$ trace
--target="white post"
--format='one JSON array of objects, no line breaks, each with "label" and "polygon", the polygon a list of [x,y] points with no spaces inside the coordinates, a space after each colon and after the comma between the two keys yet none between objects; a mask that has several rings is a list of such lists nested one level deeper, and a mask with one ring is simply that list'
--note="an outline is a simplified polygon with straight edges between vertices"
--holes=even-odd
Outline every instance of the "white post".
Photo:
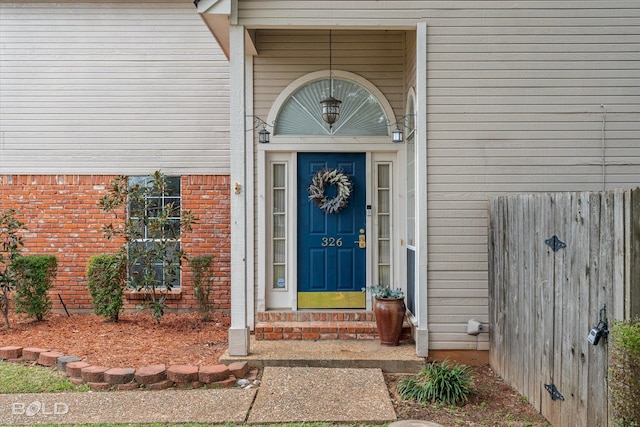
[{"label": "white post", "polygon": [[416,354],[421,357],[428,357],[429,331],[428,330],[427,268],[428,257],[427,244],[428,237],[427,224],[427,87],[427,26],[425,22],[417,23],[416,34],[416,118],[415,158],[417,183],[416,182],[415,228],[418,232],[416,234],[416,255],[415,270],[416,290],[415,294],[418,324],[415,332]]},{"label": "white post", "polygon": [[245,208],[248,202],[246,194],[246,145],[245,118],[246,104],[245,83],[246,79],[245,66],[245,32],[243,26],[231,25],[229,30],[230,42],[230,149],[231,209],[231,324],[229,330],[229,336],[228,351],[230,356],[245,356],[249,354],[250,346],[249,336],[250,332],[247,322],[247,263],[246,252],[247,222]]}]

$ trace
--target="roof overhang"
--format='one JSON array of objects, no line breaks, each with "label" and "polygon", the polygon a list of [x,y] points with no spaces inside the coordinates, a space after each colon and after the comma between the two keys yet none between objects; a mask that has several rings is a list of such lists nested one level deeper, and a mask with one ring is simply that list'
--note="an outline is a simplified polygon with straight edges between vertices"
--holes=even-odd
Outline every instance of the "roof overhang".
[{"label": "roof overhang", "polygon": [[[228,60],[229,57],[230,46],[229,35],[230,24],[237,21],[237,0],[200,0],[195,2],[198,12],[218,43]],[[255,45],[252,35],[247,31],[245,37],[245,49],[247,54],[252,55],[257,55],[257,51]]]}]

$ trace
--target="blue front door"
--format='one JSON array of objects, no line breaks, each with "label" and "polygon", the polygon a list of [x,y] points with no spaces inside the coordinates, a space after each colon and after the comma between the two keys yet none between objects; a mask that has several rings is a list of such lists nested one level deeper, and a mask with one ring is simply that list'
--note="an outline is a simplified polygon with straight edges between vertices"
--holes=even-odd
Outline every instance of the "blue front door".
[{"label": "blue front door", "polygon": [[[365,295],[361,290],[366,284],[366,178],[365,169],[366,159],[364,153],[298,153],[297,196],[298,225],[297,234],[298,308],[365,308]],[[323,209],[313,200],[309,199],[309,188],[316,173],[325,169],[338,171],[348,177],[352,185],[347,205],[333,213],[330,209]],[[329,200],[334,200],[340,187],[335,184],[326,184],[323,193]]]}]

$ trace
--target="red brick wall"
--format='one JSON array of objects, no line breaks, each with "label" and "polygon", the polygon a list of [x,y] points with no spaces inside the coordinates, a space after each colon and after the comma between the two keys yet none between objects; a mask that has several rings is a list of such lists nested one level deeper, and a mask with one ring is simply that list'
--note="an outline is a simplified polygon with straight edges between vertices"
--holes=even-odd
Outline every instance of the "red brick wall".
[{"label": "red brick wall", "polygon": [[[183,176],[182,181],[182,205],[184,209],[189,209],[196,218],[196,222],[191,233],[185,234],[182,238],[182,244],[188,256],[206,255],[210,254],[214,256],[213,262],[215,275],[213,295],[214,309],[219,310],[230,310],[230,181],[228,176]],[[188,263],[183,267],[183,284],[182,298],[179,302],[179,308],[197,308],[197,303],[193,296]]]},{"label": "red brick wall", "polygon": [[[19,210],[19,219],[27,224],[29,230],[23,235],[26,253],[54,254],[58,259],[58,272],[51,295],[55,309],[62,309],[58,296],[59,293],[69,310],[91,310],[92,306],[86,283],[85,272],[89,257],[96,254],[114,252],[120,248],[122,241],[108,241],[102,234],[102,225],[114,221],[114,214],[102,212],[96,203],[106,192],[110,182],[115,176],[101,175],[0,175],[0,210],[14,208]],[[228,176],[184,176],[182,180],[183,209],[191,209],[198,219],[191,232],[183,236],[183,245],[188,255],[213,254],[216,273],[214,295],[214,309],[228,310],[230,306],[230,197]],[[191,310],[197,308],[191,285],[189,269],[186,265],[183,272],[180,298],[168,301],[169,308]],[[126,308],[133,308],[137,301],[129,301]]]}]

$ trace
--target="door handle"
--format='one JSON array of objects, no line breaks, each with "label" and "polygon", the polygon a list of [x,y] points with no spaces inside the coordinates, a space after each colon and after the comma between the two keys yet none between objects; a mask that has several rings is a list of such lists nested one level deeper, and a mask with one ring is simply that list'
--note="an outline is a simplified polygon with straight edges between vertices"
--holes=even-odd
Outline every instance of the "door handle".
[{"label": "door handle", "polygon": [[366,238],[364,234],[360,234],[358,240],[353,243],[358,243],[359,248],[362,249],[366,248]]}]

